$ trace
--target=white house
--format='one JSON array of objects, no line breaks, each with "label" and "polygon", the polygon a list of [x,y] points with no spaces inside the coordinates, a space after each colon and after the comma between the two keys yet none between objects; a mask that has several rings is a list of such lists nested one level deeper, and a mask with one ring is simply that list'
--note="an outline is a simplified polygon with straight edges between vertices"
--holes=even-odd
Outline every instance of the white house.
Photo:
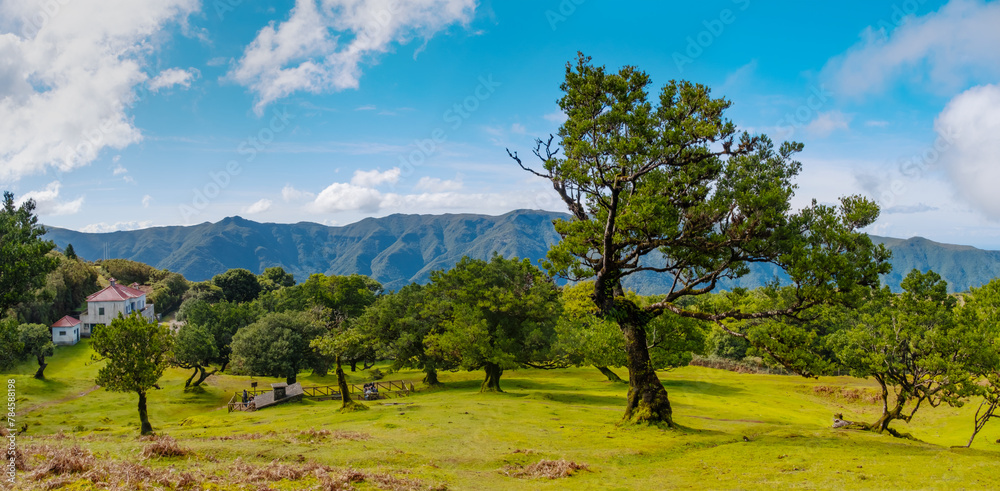
[{"label": "white house", "polygon": [[75,345],[80,339],[80,327],[81,321],[67,315],[62,318],[52,325],[52,340],[55,345]]},{"label": "white house", "polygon": [[82,325],[81,336],[90,337],[93,326],[100,324],[107,325],[121,313],[125,317],[134,312],[139,312],[150,321],[156,320],[153,304],[146,302],[146,293],[138,288],[121,285],[117,284],[115,279],[111,277],[109,286],[87,297],[88,307],[87,312],[81,315],[80,320]]}]

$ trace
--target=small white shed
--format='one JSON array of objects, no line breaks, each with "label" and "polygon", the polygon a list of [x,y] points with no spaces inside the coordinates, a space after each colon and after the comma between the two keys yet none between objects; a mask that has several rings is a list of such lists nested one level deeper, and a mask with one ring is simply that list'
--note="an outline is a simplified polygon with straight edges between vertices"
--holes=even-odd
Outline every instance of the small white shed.
[{"label": "small white shed", "polygon": [[57,345],[75,345],[80,339],[80,327],[81,321],[67,315],[59,320],[51,326],[53,343]]}]

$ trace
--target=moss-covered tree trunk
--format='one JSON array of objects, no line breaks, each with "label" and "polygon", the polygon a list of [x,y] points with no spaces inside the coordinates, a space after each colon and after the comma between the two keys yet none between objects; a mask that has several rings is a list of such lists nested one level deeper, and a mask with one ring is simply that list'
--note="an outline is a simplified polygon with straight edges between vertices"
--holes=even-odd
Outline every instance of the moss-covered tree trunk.
[{"label": "moss-covered tree trunk", "polygon": [[435,386],[442,385],[438,378],[436,368],[425,368],[425,376],[423,380],[423,383],[428,386]]},{"label": "moss-covered tree trunk", "polygon": [[672,411],[667,392],[652,367],[647,345],[645,330],[635,322],[625,321],[619,323],[625,339],[629,374],[629,386],[626,409],[624,420],[635,423],[655,424],[664,423],[671,428],[675,426],[672,419]]},{"label": "moss-covered tree trunk", "polygon": [[481,392],[503,392],[500,387],[499,383],[503,370],[499,365],[492,363],[486,363],[484,366],[484,370],[486,374],[485,379],[481,386]]},{"label": "moss-covered tree trunk", "polygon": [[363,404],[353,400],[350,394],[350,388],[347,382],[345,373],[342,367],[340,357],[337,357],[336,364],[336,372],[338,383],[338,387],[341,394],[342,404],[341,412],[349,412],[368,409],[368,407]]},{"label": "moss-covered tree trunk", "polygon": [[623,384],[626,383],[625,380],[621,379],[616,373],[609,368],[604,366],[594,366],[604,375],[605,375],[610,382]]},{"label": "moss-covered tree trunk", "polygon": [[140,431],[140,435],[148,435],[153,433],[153,429],[148,418],[146,402],[146,391],[138,391],[139,400],[138,401],[138,410],[141,424]]},{"label": "moss-covered tree trunk", "polygon": [[39,365],[38,369],[34,375],[34,378],[41,380],[44,380],[44,371],[47,366],[44,356],[37,356],[37,360]]}]

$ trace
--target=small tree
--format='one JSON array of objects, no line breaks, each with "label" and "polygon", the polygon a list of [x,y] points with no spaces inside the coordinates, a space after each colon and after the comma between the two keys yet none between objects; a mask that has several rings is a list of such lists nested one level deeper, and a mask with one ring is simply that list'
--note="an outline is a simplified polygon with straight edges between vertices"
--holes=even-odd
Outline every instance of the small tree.
[{"label": "small tree", "polygon": [[289,384],[295,383],[299,371],[309,368],[325,374],[330,362],[310,346],[311,341],[324,333],[324,327],[314,322],[304,313],[272,313],[266,315],[256,322],[237,331],[232,340],[232,351],[233,363],[243,373],[274,377],[285,377]]},{"label": "small tree", "polygon": [[311,341],[311,346],[325,356],[335,360],[335,371],[342,402],[341,412],[350,412],[369,409],[366,405],[353,400],[342,365],[343,354],[357,351],[364,342],[364,336],[356,329],[352,329],[346,316],[340,312],[317,306],[312,309],[312,316],[317,322],[326,323],[326,334]]},{"label": "small tree", "polygon": [[68,259],[75,260],[77,259],[77,254],[76,254],[72,244],[67,244],[67,245],[64,251],[64,254]]},{"label": "small tree", "polygon": [[23,345],[23,352],[25,356],[32,356],[36,358],[39,366],[34,376],[37,379],[44,379],[44,370],[47,366],[45,358],[53,355],[55,346],[52,340],[52,335],[51,330],[48,326],[41,324],[23,324],[18,327],[20,341]]},{"label": "small tree", "polygon": [[128,317],[119,316],[107,325],[96,325],[92,334],[91,348],[97,353],[92,356],[94,360],[108,362],[98,372],[96,383],[112,392],[135,392],[138,396],[138,411],[141,424],[140,433],[144,435],[153,433],[153,429],[148,419],[146,395],[148,390],[154,387],[169,363],[173,338],[165,327],[160,326],[156,321],[148,321],[136,312]]},{"label": "small tree", "polygon": [[443,323],[441,332],[428,335],[425,341],[431,354],[456,364],[467,370],[485,370],[481,392],[501,392],[500,379],[504,370],[520,367],[553,368],[564,365],[555,360],[550,346],[555,336],[555,325],[560,314],[559,290],[552,280],[527,260],[507,259],[495,254],[489,262],[465,257],[448,272],[433,272],[427,293],[431,308],[441,313]]},{"label": "small tree", "polygon": [[[181,368],[194,370],[193,374],[185,381],[185,387],[193,386],[198,387],[210,376],[218,372],[218,368],[208,373],[206,367],[218,360],[218,350],[215,339],[205,326],[187,323],[178,330],[175,337],[172,364]],[[197,375],[197,380],[192,383]]]},{"label": "small tree", "polygon": [[213,277],[212,282],[222,289],[225,299],[231,302],[240,303],[249,302],[257,298],[261,291],[261,286],[255,275],[246,269],[239,268],[229,270]]},{"label": "small tree", "polygon": [[875,379],[881,388],[882,414],[874,424],[856,424],[857,427],[880,433],[887,431],[896,436],[904,436],[888,426],[894,420],[910,421],[923,403],[936,407],[942,403],[956,406],[962,405],[962,399],[976,392],[975,365],[982,357],[982,339],[972,330],[955,321],[953,311],[956,301],[947,294],[947,283],[933,270],[925,274],[914,268],[902,281],[903,293],[894,297],[886,287],[868,306],[859,318],[855,327],[838,333],[840,344],[837,355],[853,376]]}]

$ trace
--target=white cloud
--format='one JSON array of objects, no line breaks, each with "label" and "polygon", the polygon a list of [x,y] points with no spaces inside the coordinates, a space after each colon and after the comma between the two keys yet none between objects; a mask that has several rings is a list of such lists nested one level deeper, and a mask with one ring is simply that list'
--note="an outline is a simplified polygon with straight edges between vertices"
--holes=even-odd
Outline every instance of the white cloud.
[{"label": "white cloud", "polygon": [[323,212],[358,211],[373,212],[378,211],[382,204],[383,196],[378,190],[368,187],[345,183],[333,183],[321,192],[319,194],[309,208],[315,212]]},{"label": "white cloud", "polygon": [[401,172],[398,167],[382,172],[375,170],[367,171],[355,170],[350,184],[361,187],[374,187],[386,183],[395,184],[399,179]]},{"label": "white cloud", "polygon": [[184,18],[199,7],[199,0],[75,0],[71,2],[55,2],[44,0],[26,0],[0,3],[0,80],[0,135],[0,180],[14,180],[52,168],[65,172],[91,163],[104,148],[121,149],[142,139],[126,111],[136,100],[135,88],[147,80],[143,68],[145,59],[155,48],[152,39],[167,23]]},{"label": "white cloud", "polygon": [[252,215],[261,213],[270,209],[273,203],[271,199],[262,199],[254,203],[243,209],[243,213]]},{"label": "white cloud", "polygon": [[428,39],[455,23],[468,24],[476,7],[476,0],[412,0],[405,2],[394,0],[297,0],[287,19],[276,25],[272,23],[260,30],[236,65],[227,76],[238,83],[247,87],[256,95],[255,110],[259,115],[269,103],[299,91],[318,93],[359,87],[362,63],[373,63],[378,56],[414,39]]},{"label": "white cloud", "polygon": [[1000,75],[1000,22],[1000,2],[986,2],[979,0],[953,0],[938,11],[919,17],[913,17],[889,33],[870,27],[862,33],[862,40],[843,54],[830,60],[823,70],[823,77],[828,80],[838,94],[857,95],[880,92],[899,79],[928,83],[937,90],[956,90],[971,81],[994,80]]},{"label": "white cloud", "polygon": [[287,184],[282,190],[282,197],[286,202],[303,201],[315,199],[315,194],[307,191],[298,190],[290,184]]},{"label": "white cloud", "polygon": [[80,229],[81,232],[90,233],[108,233],[118,231],[122,231],[137,230],[152,227],[152,221],[146,220],[144,221],[134,221],[118,222],[111,224],[104,222],[96,223],[88,225]]},{"label": "white cloud", "polygon": [[542,117],[546,120],[560,125],[567,121],[568,117],[561,109],[544,115]]},{"label": "white cloud", "polygon": [[142,206],[147,209],[150,205],[153,199],[151,195],[145,195],[142,199]]},{"label": "white cloud", "polygon": [[806,127],[806,131],[812,135],[823,138],[828,136],[836,130],[845,130],[849,128],[849,124],[853,117],[845,114],[838,110],[833,110],[828,112],[820,113]]},{"label": "white cloud", "polygon": [[192,82],[200,76],[200,72],[196,69],[192,68],[187,70],[176,68],[171,68],[161,72],[148,83],[148,88],[153,92],[157,92],[162,89],[174,87],[179,85],[185,88],[189,88]]},{"label": "white cloud", "polygon": [[941,136],[934,150],[941,153],[942,161],[960,197],[991,219],[1000,221],[1000,195],[997,191],[997,184],[1000,180],[1000,96],[1000,85],[986,85],[969,89],[951,100],[935,121],[935,129]]},{"label": "white cloud", "polygon": [[868,127],[886,127],[890,125],[891,124],[887,121],[881,120],[870,120],[863,123]]},{"label": "white cloud", "polygon": [[514,123],[511,127],[510,131],[515,134],[519,134],[521,135],[526,134],[526,129],[523,125],[518,123]]},{"label": "white cloud", "polygon": [[44,190],[36,191],[30,191],[21,196],[20,204],[30,199],[34,200],[36,204],[36,211],[40,216],[53,215],[71,215],[79,212],[84,201],[84,197],[80,197],[73,200],[60,199],[61,181],[53,181],[47,185]]},{"label": "white cloud", "polygon": [[427,176],[420,179],[414,187],[417,190],[425,191],[435,193],[435,192],[456,191],[462,188],[463,186],[462,182],[458,180],[444,180]]},{"label": "white cloud", "polygon": [[362,105],[364,106],[360,106],[355,109],[357,111],[373,111],[377,109],[378,108],[374,105]]},{"label": "white cloud", "polygon": [[128,170],[119,164],[113,169],[113,175],[116,176],[123,174],[127,174]]}]

